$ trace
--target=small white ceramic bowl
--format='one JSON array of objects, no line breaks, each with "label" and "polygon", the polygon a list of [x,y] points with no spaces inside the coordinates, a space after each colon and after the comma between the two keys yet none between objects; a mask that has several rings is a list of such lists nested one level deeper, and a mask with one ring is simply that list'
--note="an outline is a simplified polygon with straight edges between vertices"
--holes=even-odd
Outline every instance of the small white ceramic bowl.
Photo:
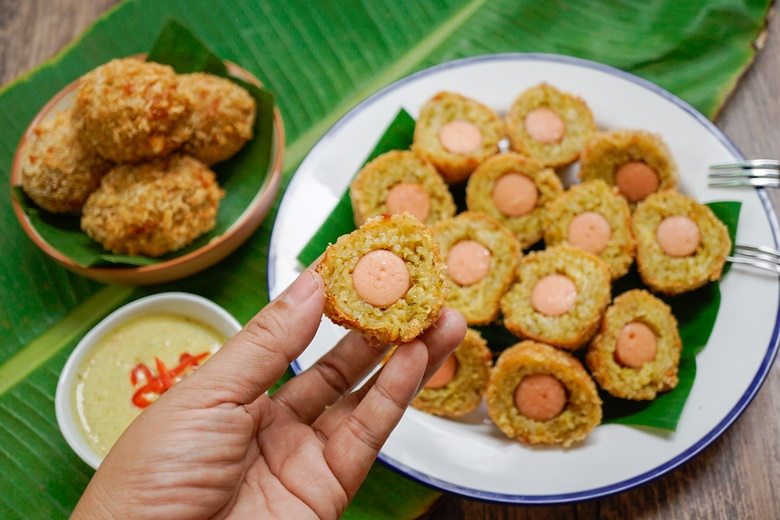
[{"label": "small white ceramic bowl", "polygon": [[241,326],[237,320],[223,308],[208,299],[193,294],[178,292],[167,292],[141,298],[118,309],[98,323],[78,344],[69,357],[60,375],[55,396],[55,408],[58,425],[65,439],[77,455],[86,463],[96,470],[103,458],[96,453],[82,433],[73,403],[73,396],[82,362],[93,347],[108,333],[127,321],[147,314],[164,313],[173,314],[193,318],[212,327],[229,339],[241,330]]}]

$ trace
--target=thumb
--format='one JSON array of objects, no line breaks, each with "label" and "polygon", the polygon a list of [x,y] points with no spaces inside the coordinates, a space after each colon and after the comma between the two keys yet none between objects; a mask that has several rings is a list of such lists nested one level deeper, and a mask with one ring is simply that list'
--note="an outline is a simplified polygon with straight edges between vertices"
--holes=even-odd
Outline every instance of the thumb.
[{"label": "thumb", "polygon": [[217,402],[228,402],[248,404],[254,401],[278,380],[292,361],[298,357],[313,339],[319,325],[324,306],[324,285],[320,275],[308,268],[281,294],[256,314],[238,334],[232,338],[197,371],[185,380],[206,387],[207,405]]}]

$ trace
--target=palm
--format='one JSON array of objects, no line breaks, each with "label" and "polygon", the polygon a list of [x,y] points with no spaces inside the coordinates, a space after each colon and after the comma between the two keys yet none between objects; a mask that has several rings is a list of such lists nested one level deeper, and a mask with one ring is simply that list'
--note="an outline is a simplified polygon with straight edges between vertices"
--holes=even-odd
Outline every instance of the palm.
[{"label": "palm", "polygon": [[[323,305],[323,293],[313,288],[311,294],[301,301],[286,301],[284,295],[256,316],[253,321],[195,373],[173,387],[131,424],[104,460],[73,516],[121,516],[137,518],[223,518],[228,517],[337,518],[344,510],[366,476],[380,448],[420,387],[464,337],[465,323],[459,313],[446,310],[435,326],[417,340],[398,348],[382,370],[356,392],[351,387],[366,376],[386,355],[386,348],[373,347],[351,332],[313,367],[289,381],[271,397],[264,393],[309,343],[316,332]],[[312,278],[321,287],[318,274]]]}]

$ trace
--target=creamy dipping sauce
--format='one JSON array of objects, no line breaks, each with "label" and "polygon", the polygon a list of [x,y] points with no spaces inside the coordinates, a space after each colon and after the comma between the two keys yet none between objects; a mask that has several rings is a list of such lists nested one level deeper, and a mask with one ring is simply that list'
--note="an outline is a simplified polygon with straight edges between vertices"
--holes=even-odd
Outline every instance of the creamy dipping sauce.
[{"label": "creamy dipping sauce", "polygon": [[215,353],[228,339],[215,329],[197,320],[173,314],[153,314],[135,318],[120,325],[105,335],[85,358],[80,368],[73,399],[79,425],[91,445],[100,456],[104,456],[124,430],[143,410],[133,404],[132,398],[141,382],[135,387],[131,382],[131,372],[140,363],[145,364],[157,376],[156,356],[169,368],[178,366],[181,354],[188,353],[194,356],[204,352]]}]

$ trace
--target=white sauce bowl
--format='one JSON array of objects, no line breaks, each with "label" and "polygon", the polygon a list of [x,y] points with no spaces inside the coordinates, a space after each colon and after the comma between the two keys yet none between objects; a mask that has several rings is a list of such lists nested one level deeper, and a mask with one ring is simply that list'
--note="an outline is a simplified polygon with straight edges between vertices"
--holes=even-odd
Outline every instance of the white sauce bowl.
[{"label": "white sauce bowl", "polygon": [[241,325],[230,313],[210,300],[197,295],[179,292],[167,292],[141,298],[118,309],[105,318],[86,334],[70,355],[59,377],[55,398],[55,408],[58,425],[65,439],[77,455],[92,468],[97,469],[103,458],[97,454],[81,430],[73,403],[73,396],[83,360],[105,335],[127,321],[144,315],[164,313],[173,314],[195,319],[212,327],[227,338],[231,338],[240,331]]}]

